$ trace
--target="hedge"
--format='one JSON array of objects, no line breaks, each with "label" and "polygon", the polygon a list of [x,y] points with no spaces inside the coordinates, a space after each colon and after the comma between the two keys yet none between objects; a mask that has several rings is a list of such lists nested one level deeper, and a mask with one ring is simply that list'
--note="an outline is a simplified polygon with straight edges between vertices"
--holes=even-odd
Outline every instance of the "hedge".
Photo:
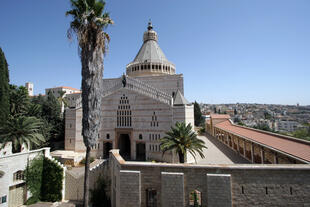
[{"label": "hedge", "polygon": [[27,204],[34,203],[38,201],[47,201],[51,202],[60,201],[62,198],[62,191],[63,173],[63,169],[56,162],[49,159],[45,157],[40,156],[40,157],[33,159],[29,164],[26,170],[25,177],[28,190],[31,192],[32,196],[27,202]]}]

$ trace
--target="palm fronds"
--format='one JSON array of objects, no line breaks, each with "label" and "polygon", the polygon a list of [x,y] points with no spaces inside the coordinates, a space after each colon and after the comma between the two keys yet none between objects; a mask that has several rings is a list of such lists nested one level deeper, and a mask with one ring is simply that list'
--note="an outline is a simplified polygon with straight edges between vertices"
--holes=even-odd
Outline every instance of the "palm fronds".
[{"label": "palm fronds", "polygon": [[170,131],[166,132],[166,136],[160,139],[161,143],[160,146],[164,156],[165,152],[173,150],[177,153],[182,156],[182,155],[185,156],[187,151],[188,152],[195,158],[197,154],[203,158],[204,158],[203,149],[203,148],[207,148],[205,145],[204,141],[201,140],[197,138],[197,134],[193,131],[192,132],[192,128],[191,124],[186,125],[184,122],[177,122],[174,127],[172,126]]}]

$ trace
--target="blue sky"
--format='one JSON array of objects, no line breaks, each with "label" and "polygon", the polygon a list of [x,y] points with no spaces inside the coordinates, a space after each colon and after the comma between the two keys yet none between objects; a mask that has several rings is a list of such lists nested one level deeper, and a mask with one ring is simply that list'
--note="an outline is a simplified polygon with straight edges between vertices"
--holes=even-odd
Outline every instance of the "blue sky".
[{"label": "blue sky", "polygon": [[[112,78],[120,76],[125,70],[126,64],[132,61],[142,44],[142,37],[147,25],[148,19],[152,19],[153,25],[159,36],[159,43],[167,58],[175,64],[177,73],[184,73],[185,96],[188,100],[209,103],[265,103],[310,105],[310,0],[197,0],[193,1],[173,0],[107,0],[107,9],[116,23],[108,30],[112,39],[110,45],[109,51],[105,59],[105,66],[104,77]],[[44,89],[62,85],[80,88],[81,80],[81,69],[76,40],[71,43],[67,40],[66,33],[71,19],[65,16],[65,11],[70,8],[69,1],[65,0],[1,0],[0,13],[0,45],[5,53],[10,67],[10,79],[13,84],[22,85],[29,80],[34,83],[35,94],[44,93]]]}]

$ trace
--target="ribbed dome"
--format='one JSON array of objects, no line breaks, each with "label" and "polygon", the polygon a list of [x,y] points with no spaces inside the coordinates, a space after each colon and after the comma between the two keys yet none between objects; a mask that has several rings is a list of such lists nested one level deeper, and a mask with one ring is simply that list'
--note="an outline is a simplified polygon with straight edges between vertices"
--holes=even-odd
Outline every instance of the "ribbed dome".
[{"label": "ribbed dome", "polygon": [[127,65],[126,70],[127,75],[132,76],[143,76],[156,75],[171,74],[175,74],[175,67],[172,63],[168,61],[158,44],[158,37],[156,31],[154,31],[150,21],[148,24],[148,31],[144,32],[143,39],[143,44],[140,49],[133,62]]}]

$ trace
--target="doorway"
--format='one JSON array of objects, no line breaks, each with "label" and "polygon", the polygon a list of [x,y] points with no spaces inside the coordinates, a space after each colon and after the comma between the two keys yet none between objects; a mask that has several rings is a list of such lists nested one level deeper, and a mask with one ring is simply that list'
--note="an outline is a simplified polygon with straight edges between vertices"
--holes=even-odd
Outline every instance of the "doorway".
[{"label": "doorway", "polygon": [[137,143],[136,146],[136,160],[140,161],[144,161],[146,160],[145,151],[145,143]]},{"label": "doorway", "polygon": [[103,157],[104,159],[108,159],[109,157],[109,152],[112,148],[112,143],[110,142],[106,142],[105,144],[104,142],[104,147],[103,148],[104,152],[103,150]]},{"label": "doorway", "polygon": [[120,155],[126,160],[130,160],[131,156],[130,157],[131,150],[131,146],[129,134],[120,134],[119,138],[119,142],[118,147],[120,151]]}]

